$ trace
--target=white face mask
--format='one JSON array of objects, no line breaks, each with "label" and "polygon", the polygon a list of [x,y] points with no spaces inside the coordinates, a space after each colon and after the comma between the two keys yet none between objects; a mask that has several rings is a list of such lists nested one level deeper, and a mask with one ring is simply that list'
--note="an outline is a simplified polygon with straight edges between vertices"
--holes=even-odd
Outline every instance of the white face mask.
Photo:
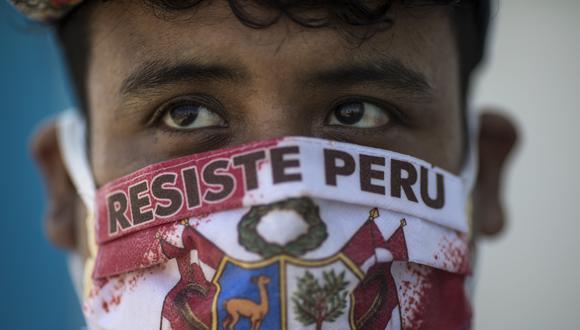
[{"label": "white face mask", "polygon": [[288,137],[183,157],[148,166],[95,190],[86,155],[83,123],[75,113],[68,113],[60,119],[61,150],[71,176],[89,211],[88,230],[93,256],[86,263],[83,285],[83,309],[89,328],[94,329],[402,329],[466,329],[470,327],[471,309],[465,290],[465,281],[471,270],[468,243],[469,219],[466,208],[474,176],[474,149],[459,177],[412,157],[389,151],[312,138]]}]

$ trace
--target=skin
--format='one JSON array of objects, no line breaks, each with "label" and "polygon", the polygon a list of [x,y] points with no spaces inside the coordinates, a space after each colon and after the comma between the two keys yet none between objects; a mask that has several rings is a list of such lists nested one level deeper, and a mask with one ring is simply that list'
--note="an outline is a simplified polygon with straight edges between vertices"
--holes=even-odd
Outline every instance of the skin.
[{"label": "skin", "polygon": [[[193,11],[174,13],[162,18],[140,1],[120,1],[100,2],[90,9],[90,60],[86,78],[90,124],[90,159],[96,182],[98,186],[150,164],[184,155],[242,144],[247,142],[292,135],[309,136],[342,141],[396,151],[414,156],[457,174],[461,170],[465,157],[464,127],[458,67],[458,55],[448,9],[438,7],[415,9],[396,7],[392,10],[396,18],[394,26],[378,33],[359,45],[331,28],[312,29],[302,27],[285,18],[267,29],[252,29],[241,24],[224,1],[215,1],[202,4]],[[86,244],[82,229],[85,210],[64,168],[58,147],[55,128],[52,122],[37,133],[32,148],[48,187],[50,206],[47,215],[47,233],[56,245],[84,253]],[[480,169],[474,195],[474,229],[476,235],[497,233],[504,224],[500,193],[503,166],[516,140],[515,130],[510,121],[498,115],[488,114],[482,117],[479,139]],[[221,125],[186,130],[169,127],[164,119],[177,100],[196,101],[220,116]],[[334,110],[348,100],[367,103],[380,118],[381,125],[362,128],[337,124]],[[144,67],[149,68],[149,76],[162,68],[171,68],[180,73],[177,80],[156,78],[157,84],[142,77]],[[220,74],[204,75],[198,70],[221,69]],[[198,74],[185,74],[184,65],[196,70]]]}]

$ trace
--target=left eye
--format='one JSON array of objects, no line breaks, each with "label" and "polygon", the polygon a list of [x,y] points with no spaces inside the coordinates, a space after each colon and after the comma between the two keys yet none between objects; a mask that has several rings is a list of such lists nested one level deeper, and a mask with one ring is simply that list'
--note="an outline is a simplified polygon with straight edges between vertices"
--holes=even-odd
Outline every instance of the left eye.
[{"label": "left eye", "polygon": [[336,126],[341,126],[361,128],[373,128],[382,126],[388,123],[390,119],[385,110],[371,103],[357,101],[355,102],[350,102],[339,105],[331,112],[327,121],[329,125]]},{"label": "left eye", "polygon": [[174,129],[183,130],[212,127],[226,127],[227,125],[225,120],[220,115],[204,106],[198,104],[191,103],[174,106],[163,114],[162,120],[164,124]]}]

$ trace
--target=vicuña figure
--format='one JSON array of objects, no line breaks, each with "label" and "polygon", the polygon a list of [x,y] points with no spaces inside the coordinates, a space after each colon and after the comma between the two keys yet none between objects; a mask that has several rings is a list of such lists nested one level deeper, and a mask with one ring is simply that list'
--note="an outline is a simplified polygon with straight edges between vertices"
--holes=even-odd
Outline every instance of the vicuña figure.
[{"label": "vicu\u00f1a figure", "polygon": [[245,317],[249,319],[251,323],[251,330],[258,330],[269,309],[268,296],[266,285],[270,282],[270,278],[266,276],[261,275],[252,278],[252,282],[257,284],[260,294],[260,302],[258,304],[251,300],[247,299],[234,298],[226,300],[224,303],[224,308],[228,313],[223,322],[223,329],[233,330],[235,326],[241,317]]}]

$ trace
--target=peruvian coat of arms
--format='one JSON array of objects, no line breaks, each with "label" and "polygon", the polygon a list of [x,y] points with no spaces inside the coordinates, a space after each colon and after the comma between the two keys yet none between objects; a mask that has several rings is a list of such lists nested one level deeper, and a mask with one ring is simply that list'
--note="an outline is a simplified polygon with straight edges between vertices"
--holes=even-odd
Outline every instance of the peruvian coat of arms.
[{"label": "peruvian coat of arms", "polygon": [[[380,216],[377,208],[371,209],[366,220],[348,241],[333,253],[322,258],[311,257],[313,251],[319,249],[329,236],[327,225],[321,218],[318,206],[311,198],[292,198],[271,204],[254,206],[237,222],[238,244],[248,252],[261,256],[257,261],[240,260],[229,255],[186,223],[182,236],[183,247],[177,247],[167,242],[160,242],[164,253],[169,258],[176,258],[181,278],[165,298],[163,306],[161,328],[182,329],[334,329],[338,328],[365,329],[385,329],[399,306],[395,285],[390,269],[392,262],[372,262],[378,245],[392,252],[394,260],[407,260],[407,255],[403,228],[405,224],[404,220],[389,239],[384,239],[374,221]],[[263,233],[273,230],[286,230],[282,227],[268,227],[272,217],[277,219],[293,217],[291,228],[302,228],[295,236],[284,232],[286,239],[269,238]],[[188,251],[198,251],[196,261]]]}]

